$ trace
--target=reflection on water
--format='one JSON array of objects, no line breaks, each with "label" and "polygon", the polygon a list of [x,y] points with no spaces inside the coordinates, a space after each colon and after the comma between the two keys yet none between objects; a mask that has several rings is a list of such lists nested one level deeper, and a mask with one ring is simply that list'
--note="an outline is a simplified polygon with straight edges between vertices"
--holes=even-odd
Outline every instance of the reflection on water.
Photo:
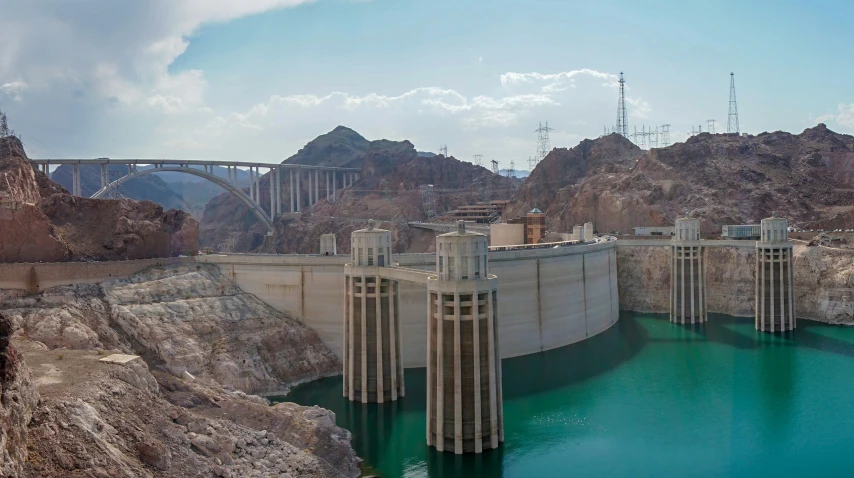
[{"label": "reflection on water", "polygon": [[481,455],[457,455],[437,452],[425,445],[425,369],[406,370],[407,395],[401,400],[383,405],[351,403],[341,396],[341,376],[323,379],[295,388],[287,399],[304,404],[315,404],[334,410],[338,424],[353,432],[353,445],[370,472],[385,476],[638,476],[682,476],[686,474],[744,476],[770,475],[785,476],[809,475],[820,468],[824,475],[848,475],[854,470],[847,460],[847,440],[854,428],[854,381],[848,378],[854,356],[854,329],[799,321],[797,330],[782,335],[755,332],[752,320],[712,314],[707,324],[671,325],[664,315],[622,313],[619,322],[606,332],[576,344],[538,354],[503,360],[505,411],[505,445]]}]

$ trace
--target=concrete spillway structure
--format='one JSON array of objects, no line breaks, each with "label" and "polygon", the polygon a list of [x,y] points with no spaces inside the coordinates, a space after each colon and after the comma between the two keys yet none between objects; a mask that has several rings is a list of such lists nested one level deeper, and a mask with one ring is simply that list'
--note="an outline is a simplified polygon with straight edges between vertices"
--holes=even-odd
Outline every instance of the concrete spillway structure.
[{"label": "concrete spillway structure", "polygon": [[343,355],[343,395],[353,401],[382,403],[403,397],[405,393],[401,348],[402,342],[399,315],[400,306],[398,281],[383,277],[380,270],[389,268],[391,263],[391,231],[375,228],[372,219],[367,228],[355,231],[351,234],[351,263],[345,266],[344,346]]},{"label": "concrete spillway structure", "polygon": [[761,331],[778,332],[792,330],[796,327],[793,287],[794,282],[793,265],[793,246],[788,237],[788,224],[786,218],[780,218],[772,216],[771,218],[762,219],[760,227],[760,239],[756,244],[756,283],[755,328]]},{"label": "concrete spillway structure", "polygon": [[671,242],[671,280],[670,321],[676,323],[700,323],[707,322],[705,268],[703,257],[703,246],[700,237],[700,219],[686,218],[680,218],[676,220],[675,232]]},{"label": "concrete spillway structure", "polygon": [[427,443],[440,451],[452,451],[457,454],[468,453],[481,453],[484,449],[497,448],[504,439],[500,356],[498,348],[497,309],[497,277],[488,274],[488,244],[486,235],[466,231],[464,222],[460,221],[456,231],[438,236],[436,242],[436,276],[428,278],[427,411]]}]

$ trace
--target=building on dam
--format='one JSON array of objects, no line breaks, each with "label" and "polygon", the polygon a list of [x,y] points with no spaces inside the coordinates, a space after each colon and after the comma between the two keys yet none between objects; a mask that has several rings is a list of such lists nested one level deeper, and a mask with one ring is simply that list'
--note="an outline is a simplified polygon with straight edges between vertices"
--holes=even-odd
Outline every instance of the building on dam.
[{"label": "building on dam", "polygon": [[671,322],[686,324],[701,323],[707,321],[705,268],[703,244],[700,238],[700,220],[693,218],[678,218],[676,223],[671,242],[671,283],[670,318]]},{"label": "building on dam", "polygon": [[796,326],[794,299],[793,245],[788,236],[788,221],[773,214],[770,218],[762,219],[760,226],[760,240],[756,242],[756,265],[755,278],[756,282],[755,327],[759,331],[778,332],[793,330]]},{"label": "building on dam", "polygon": [[504,439],[500,356],[497,323],[497,277],[489,274],[487,235],[466,231],[464,222],[460,221],[456,231],[438,236],[436,240],[436,275],[428,278],[427,411],[427,443],[440,451],[452,451],[457,454],[481,452],[485,449],[496,449]]},{"label": "building on dam", "polygon": [[402,341],[399,314],[400,308],[398,281],[382,276],[379,270],[391,267],[391,231],[374,227],[374,221],[370,220],[367,228],[355,231],[351,235],[351,262],[345,269],[344,349],[343,356],[343,393],[349,400],[364,402],[381,402],[397,400],[405,394],[402,354],[401,349]]}]

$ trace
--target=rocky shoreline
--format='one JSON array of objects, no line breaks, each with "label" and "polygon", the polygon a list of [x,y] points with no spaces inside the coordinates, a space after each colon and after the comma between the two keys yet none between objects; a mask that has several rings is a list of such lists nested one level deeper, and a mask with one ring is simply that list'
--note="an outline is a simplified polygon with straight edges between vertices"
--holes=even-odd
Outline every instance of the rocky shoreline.
[{"label": "rocky shoreline", "polygon": [[[282,402],[272,407],[266,399],[251,394],[278,393],[295,384],[338,373],[341,364],[312,330],[239,289],[214,266],[202,265],[154,267],[127,279],[92,284],[53,288],[36,295],[15,291],[0,291],[0,310],[9,346],[2,352],[13,359],[0,362],[15,373],[3,375],[2,428],[0,448],[5,453],[0,476],[45,477],[86,476],[211,476],[234,477],[359,476],[359,460],[350,445],[350,433],[336,426],[332,411]],[[99,360],[114,353],[140,355],[124,365]]]}]

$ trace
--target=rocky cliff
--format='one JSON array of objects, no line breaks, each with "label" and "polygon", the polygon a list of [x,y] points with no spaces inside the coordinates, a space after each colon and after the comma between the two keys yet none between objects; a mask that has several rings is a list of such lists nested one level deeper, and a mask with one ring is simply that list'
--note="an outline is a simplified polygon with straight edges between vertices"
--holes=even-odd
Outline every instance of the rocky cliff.
[{"label": "rocky cliff", "polygon": [[0,302],[0,308],[12,317],[21,333],[52,348],[95,349],[104,348],[119,349],[141,355],[150,363],[181,378],[185,372],[251,393],[271,393],[284,391],[292,384],[339,373],[339,362],[311,329],[273,309],[250,294],[245,293],[212,265],[154,267],[130,278],[97,284],[53,288],[37,296],[14,294]]},{"label": "rocky cliff", "polygon": [[[24,469],[16,476],[37,477],[94,476],[221,476],[225,477],[308,476],[358,476],[358,460],[349,444],[350,433],[336,426],[334,414],[323,409],[286,403],[270,406],[265,400],[245,393],[281,393],[293,384],[340,372],[340,363],[313,331],[240,290],[213,265],[156,267],[126,279],[95,284],[52,288],[36,295],[13,291],[0,291],[0,314],[9,317],[7,330],[0,327],[0,336],[10,336],[27,361],[42,401],[38,408],[19,393],[15,399],[4,386],[0,427],[0,444],[9,444],[9,462]],[[125,364],[108,364],[98,360],[115,352],[142,356]],[[19,373],[15,383],[19,390],[27,375]],[[0,370],[9,370],[2,365],[10,362],[0,353]],[[29,448],[29,456],[24,464],[22,458]]]},{"label": "rocky cliff", "polygon": [[511,216],[535,205],[546,212],[549,228],[565,231],[575,223],[592,220],[599,231],[629,232],[637,225],[671,225],[676,217],[687,215],[702,218],[704,231],[719,232],[721,224],[754,223],[776,211],[796,225],[819,227],[841,217],[849,217],[854,209],[854,198],[848,192],[854,183],[854,137],[835,133],[821,124],[796,135],[783,132],[765,133],[748,137],[732,135],[703,133],[671,146],[642,152],[617,135],[584,141],[570,150],[555,149],[535,169],[507,210]]},{"label": "rocky cliff", "polygon": [[13,137],[2,138],[4,155],[0,160],[0,262],[54,262],[68,260],[119,260],[196,254],[198,250],[198,222],[183,211],[171,210],[164,212],[162,207],[147,201],[121,200],[98,200],[74,197],[63,188],[32,167],[27,159],[20,141]]},{"label": "rocky cliff", "polygon": [[10,320],[0,312],[0,477],[15,477],[21,475],[27,459],[28,425],[40,398],[31,379],[29,370],[25,364],[22,356],[10,343],[13,328]]},{"label": "rocky cliff", "polygon": [[[815,246],[808,246],[799,243],[794,246],[795,306],[797,317],[829,323],[854,325],[854,251]],[[666,247],[629,246],[617,245],[618,283],[621,309],[642,312],[669,313],[670,250]],[[705,255],[707,270],[707,305],[709,312],[740,316],[753,316],[755,305],[755,251],[750,248],[707,248]]]}]

